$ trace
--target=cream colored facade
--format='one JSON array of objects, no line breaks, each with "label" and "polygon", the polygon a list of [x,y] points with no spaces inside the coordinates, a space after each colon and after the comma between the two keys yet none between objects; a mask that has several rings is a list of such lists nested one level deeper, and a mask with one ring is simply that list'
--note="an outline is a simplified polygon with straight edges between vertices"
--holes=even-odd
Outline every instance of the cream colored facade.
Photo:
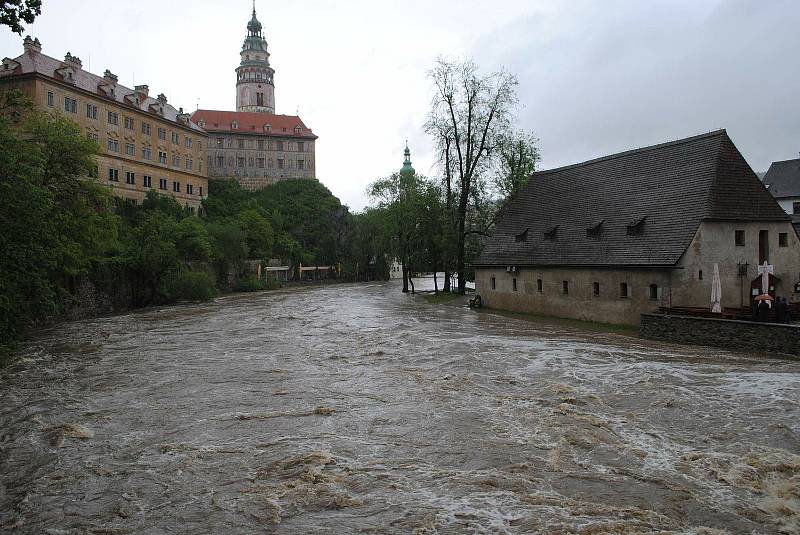
[{"label": "cream colored facade", "polygon": [[[97,159],[97,180],[109,186],[114,195],[140,203],[151,190],[174,197],[180,204],[194,210],[200,210],[202,199],[207,196],[208,188],[206,157],[209,136],[190,122],[189,115],[168,105],[165,96],[149,97],[147,85],[131,90],[117,84],[115,76],[107,71],[103,78],[81,70],[80,60],[68,55],[63,63],[43,55],[26,41],[26,55],[40,55],[35,65],[49,62],[62,65],[69,78],[62,80],[41,72],[24,72],[25,57],[4,61],[4,70],[0,72],[0,90],[18,89],[33,99],[39,109],[64,116],[78,123],[87,136],[97,141],[99,148]],[[100,87],[112,87],[113,91],[103,92]],[[97,87],[95,94],[88,90],[93,84]]]},{"label": "cream colored facade", "polygon": [[[541,315],[564,317],[597,322],[638,325],[643,312],[656,312],[662,306],[709,308],[714,263],[719,264],[723,308],[749,307],[752,281],[758,278],[759,233],[766,230],[768,235],[768,258],[775,271],[775,293],[793,302],[800,302],[800,294],[794,293],[795,283],[800,282],[800,240],[789,222],[742,223],[703,221],[682,258],[674,267],[654,268],[621,267],[617,268],[585,267],[558,267],[514,266],[515,270],[488,267],[476,269],[476,289],[485,307]],[[736,245],[735,230],[744,231],[744,245]],[[746,265],[744,275],[740,275],[740,265]],[[781,234],[785,235],[785,245],[781,246]]]}]

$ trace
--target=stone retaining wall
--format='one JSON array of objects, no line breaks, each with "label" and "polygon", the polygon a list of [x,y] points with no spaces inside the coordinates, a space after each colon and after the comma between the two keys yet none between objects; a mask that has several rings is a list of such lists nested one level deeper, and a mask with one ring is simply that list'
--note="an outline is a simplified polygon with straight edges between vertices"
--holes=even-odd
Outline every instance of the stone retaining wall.
[{"label": "stone retaining wall", "polygon": [[800,326],[707,318],[646,313],[641,315],[640,334],[643,338],[681,343],[721,347],[738,350],[752,350],[796,355],[800,355]]}]

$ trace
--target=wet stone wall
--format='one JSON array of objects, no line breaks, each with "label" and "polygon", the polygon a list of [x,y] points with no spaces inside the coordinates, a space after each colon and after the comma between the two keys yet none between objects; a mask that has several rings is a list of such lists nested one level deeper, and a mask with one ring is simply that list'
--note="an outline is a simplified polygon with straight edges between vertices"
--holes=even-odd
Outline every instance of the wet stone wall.
[{"label": "wet stone wall", "polygon": [[796,355],[800,355],[800,326],[768,323],[759,323],[744,321],[655,314],[641,314],[640,335],[644,338],[674,342],[744,350],[751,350]]}]

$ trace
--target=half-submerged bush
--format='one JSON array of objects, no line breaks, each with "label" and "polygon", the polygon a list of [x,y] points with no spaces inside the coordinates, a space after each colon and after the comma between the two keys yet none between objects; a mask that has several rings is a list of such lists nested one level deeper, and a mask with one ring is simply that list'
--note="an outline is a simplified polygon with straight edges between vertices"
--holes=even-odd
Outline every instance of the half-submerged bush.
[{"label": "half-submerged bush", "polygon": [[167,283],[167,292],[172,300],[200,302],[209,301],[217,295],[214,278],[211,274],[205,271],[190,271],[186,270],[177,273],[170,278]]}]

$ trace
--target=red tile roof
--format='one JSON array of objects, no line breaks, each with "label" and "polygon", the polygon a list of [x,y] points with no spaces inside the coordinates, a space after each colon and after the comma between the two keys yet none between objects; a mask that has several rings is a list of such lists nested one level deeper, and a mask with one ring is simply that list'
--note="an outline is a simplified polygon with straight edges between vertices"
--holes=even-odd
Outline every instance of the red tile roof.
[{"label": "red tile roof", "polygon": [[[191,117],[191,121],[211,133],[218,132],[256,133],[264,134],[268,132],[267,125],[271,127],[270,133],[274,135],[317,139],[317,137],[303,122],[298,116],[279,115],[257,112],[242,112],[211,110],[196,110]],[[233,122],[237,122],[237,128],[233,128]]]}]

